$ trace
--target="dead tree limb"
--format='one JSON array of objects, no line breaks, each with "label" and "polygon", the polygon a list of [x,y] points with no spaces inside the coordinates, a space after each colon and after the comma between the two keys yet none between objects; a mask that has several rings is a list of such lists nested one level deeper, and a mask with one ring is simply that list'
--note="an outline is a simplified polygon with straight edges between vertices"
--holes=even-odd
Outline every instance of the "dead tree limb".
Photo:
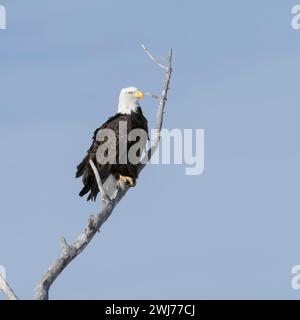
[{"label": "dead tree limb", "polygon": [[9,300],[18,300],[18,298],[7,282],[2,276],[0,273],[0,291],[2,291],[5,297]]},{"label": "dead tree limb", "polygon": [[[64,237],[61,242],[61,256],[50,266],[37,285],[35,289],[35,298],[39,300],[45,300],[49,298],[49,290],[52,284],[57,278],[71,262],[73,260],[83,251],[100,229],[103,224],[111,215],[115,207],[126,194],[128,190],[128,186],[123,189],[125,190],[119,189],[115,198],[108,201],[106,203],[103,207],[100,213],[95,216],[90,216],[87,226],[85,229],[72,244],[68,245]],[[160,63],[146,47],[142,45],[143,49],[152,61],[154,62],[165,71],[163,89],[160,97],[156,97],[159,101],[159,106],[157,114],[156,135],[153,144],[141,162],[138,169],[139,173],[142,171],[155,152],[159,144],[160,134],[162,128],[163,118],[172,72],[172,50],[170,50],[168,58],[168,65],[166,66]],[[97,179],[100,191],[101,191],[105,198],[102,185]],[[96,178],[97,178],[97,169],[93,168]]]}]

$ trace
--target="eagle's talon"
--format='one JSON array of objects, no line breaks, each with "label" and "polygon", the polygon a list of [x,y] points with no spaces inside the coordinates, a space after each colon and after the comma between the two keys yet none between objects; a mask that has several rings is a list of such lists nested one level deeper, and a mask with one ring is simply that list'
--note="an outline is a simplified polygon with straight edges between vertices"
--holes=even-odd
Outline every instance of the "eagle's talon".
[{"label": "eagle's talon", "polygon": [[128,176],[124,176],[120,175],[118,183],[120,186],[123,182],[124,183],[130,187],[134,187],[136,184],[136,182],[134,178]]},{"label": "eagle's talon", "polygon": [[134,187],[136,184],[136,179],[129,177],[128,181],[127,179],[127,183],[130,187]]}]

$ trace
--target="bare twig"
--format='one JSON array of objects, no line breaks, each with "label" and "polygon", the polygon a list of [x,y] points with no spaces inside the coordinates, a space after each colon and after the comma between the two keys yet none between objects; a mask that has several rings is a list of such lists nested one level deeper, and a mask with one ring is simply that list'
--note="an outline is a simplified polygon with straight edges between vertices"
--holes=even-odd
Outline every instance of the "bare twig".
[{"label": "bare twig", "polygon": [[61,251],[62,255],[66,254],[70,249],[70,247],[67,243],[66,239],[63,237],[61,237]]},{"label": "bare twig", "polygon": [[146,95],[147,95],[153,98],[153,99],[160,100],[160,96],[147,92],[146,91]]},{"label": "bare twig", "polygon": [[[172,74],[172,68],[173,50],[171,49],[170,51],[167,59],[169,64],[167,70],[165,74],[163,88],[161,96],[159,98],[159,106],[157,114],[156,133],[152,146],[148,151],[144,158],[142,160],[139,168],[139,172],[141,172],[146,165],[150,160],[157,149],[160,139],[160,135],[162,127],[165,107],[166,104],[169,87],[170,82]],[[152,57],[151,60],[153,60]]]},{"label": "bare twig", "polygon": [[15,294],[14,292],[8,284],[6,280],[3,278],[1,274],[0,275],[0,289],[8,300],[18,300],[18,298]]},{"label": "bare twig", "polygon": [[[67,246],[68,250],[65,250],[65,242],[62,248],[62,252],[60,257],[51,265],[35,288],[35,298],[41,300],[49,298],[49,289],[53,283],[62,272],[70,263],[73,260],[83,251],[100,229],[103,224],[111,215],[115,207],[126,194],[129,189],[126,185],[123,189],[119,187],[116,197],[108,202],[103,207],[100,213],[95,216],[90,216],[87,226],[84,231],[80,234],[72,244]],[[146,164],[150,160],[158,146],[160,138],[160,133],[162,128],[163,118],[172,71],[172,51],[171,49],[168,58],[168,67],[161,65],[145,46],[141,45],[149,57],[149,58],[161,67],[166,71],[162,93],[160,97],[158,97],[160,102],[157,114],[157,122],[156,127],[157,133],[152,146],[148,151],[148,153],[139,165],[138,170],[139,174],[143,170]],[[98,182],[99,190],[103,189],[103,187],[100,179],[99,178],[100,184]],[[98,170],[96,172],[97,175]]]},{"label": "bare twig", "polygon": [[146,48],[144,44],[141,45],[144,50],[151,60],[155,63],[162,68],[167,71],[168,69],[168,67],[160,63],[156,57]]}]

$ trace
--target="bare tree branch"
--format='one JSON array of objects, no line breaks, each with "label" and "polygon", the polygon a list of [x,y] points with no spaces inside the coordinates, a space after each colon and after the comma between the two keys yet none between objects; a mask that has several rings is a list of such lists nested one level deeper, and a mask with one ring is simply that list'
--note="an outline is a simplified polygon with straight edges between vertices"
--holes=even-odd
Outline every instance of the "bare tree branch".
[{"label": "bare tree branch", "polygon": [[141,45],[144,50],[151,60],[155,63],[160,67],[165,70],[168,71],[168,66],[166,66],[160,63],[156,57],[146,48],[144,44]]},{"label": "bare tree branch", "polygon": [[[169,86],[172,74],[172,68],[173,50],[171,49],[170,51],[167,59],[169,64],[167,70],[165,74],[163,87],[161,96],[159,98],[159,106],[157,114],[156,132],[155,139],[154,139],[152,147],[149,149],[147,154],[142,160],[139,168],[139,172],[141,172],[146,165],[150,160],[156,151],[159,144],[160,139],[160,135],[162,127],[165,107],[167,99],[168,91],[170,89]],[[145,48],[142,44],[142,46],[145,51]],[[151,57],[149,59],[153,60]]]},{"label": "bare tree branch", "polygon": [[160,100],[160,96],[147,92],[146,91],[146,95],[147,95],[153,98],[153,99]]},{"label": "bare tree branch", "polygon": [[[70,263],[73,260],[83,251],[100,229],[103,224],[111,215],[115,207],[126,194],[129,189],[126,185],[124,189],[119,188],[116,197],[108,202],[103,207],[100,213],[95,216],[90,216],[87,226],[84,231],[80,234],[72,244],[68,246],[64,238],[61,242],[62,245],[61,256],[51,265],[37,285],[35,289],[35,298],[39,300],[44,300],[49,298],[49,289],[53,283],[62,272]],[[158,146],[160,138],[160,134],[162,127],[163,117],[172,71],[172,51],[171,49],[168,58],[168,66],[161,65],[157,60],[144,45],[141,45],[151,60],[153,61],[166,71],[164,79],[164,83],[162,93],[158,100],[160,101],[157,116],[157,122],[156,127],[157,133],[152,146],[145,157],[141,162],[138,168],[139,173],[143,170],[146,164],[150,160]],[[100,192],[103,188],[102,183],[97,180]],[[94,171],[96,176],[99,175],[98,170]]]},{"label": "bare tree branch", "polygon": [[0,275],[0,289],[8,300],[18,300],[18,298],[15,294],[14,292],[8,284],[6,280],[3,278],[1,274]]}]

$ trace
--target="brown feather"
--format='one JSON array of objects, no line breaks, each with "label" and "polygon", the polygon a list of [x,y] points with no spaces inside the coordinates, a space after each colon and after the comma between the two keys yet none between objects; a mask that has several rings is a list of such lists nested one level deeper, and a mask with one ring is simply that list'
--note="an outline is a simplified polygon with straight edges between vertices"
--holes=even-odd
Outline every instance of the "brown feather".
[{"label": "brown feather", "polygon": [[[134,129],[143,129],[148,133],[148,126],[147,121],[142,112],[141,108],[137,108],[137,112],[133,112],[129,114],[122,114],[118,113],[114,116],[110,118],[99,128],[94,132],[92,145],[87,152],[87,154],[82,161],[77,167],[76,178],[82,177],[82,179],[84,186],[79,194],[81,197],[89,193],[87,200],[95,200],[99,192],[98,186],[93,172],[88,161],[93,160],[99,172],[102,183],[104,183],[110,174],[114,175],[116,179],[119,179],[120,175],[124,176],[128,176],[136,179],[138,176],[137,166],[129,163],[127,164],[118,164],[119,156],[119,121],[127,121],[127,129],[128,133]],[[112,129],[116,134],[117,141],[116,150],[116,164],[98,164],[96,157],[96,153],[99,147],[103,142],[97,141],[96,139],[98,132],[103,129]],[[120,143],[127,143],[127,150],[137,142],[127,141],[125,142],[120,139]]]}]

